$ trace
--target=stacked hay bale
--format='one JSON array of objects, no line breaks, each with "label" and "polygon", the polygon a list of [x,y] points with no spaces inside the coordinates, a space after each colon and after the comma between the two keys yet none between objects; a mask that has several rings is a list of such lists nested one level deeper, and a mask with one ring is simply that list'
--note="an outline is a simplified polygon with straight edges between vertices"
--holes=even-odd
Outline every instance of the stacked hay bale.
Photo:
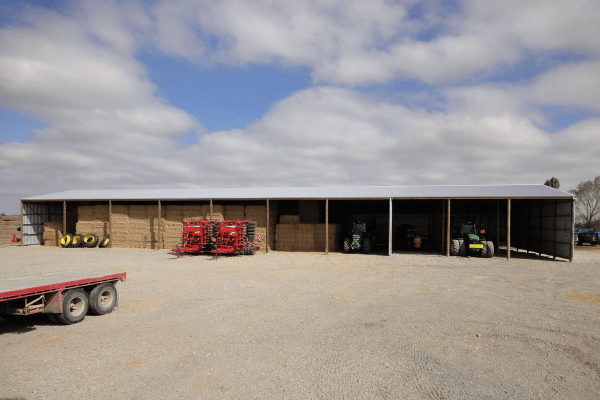
[{"label": "stacked hay bale", "polygon": [[129,205],[112,205],[111,228],[111,232],[110,236],[111,246],[117,248],[129,248],[129,219],[128,215],[129,211]]},{"label": "stacked hay bale", "polygon": [[180,205],[169,205],[161,207],[162,215],[162,227],[161,236],[163,249],[172,249],[182,242],[182,237],[184,214],[183,212],[184,206]]},{"label": "stacked hay bale", "polygon": [[245,207],[242,205],[226,205],[224,206],[223,207],[223,216],[224,220],[245,220]]},{"label": "stacked hay bale", "polygon": [[59,240],[63,235],[62,231],[63,227],[63,221],[56,221],[54,222],[47,222],[44,224],[43,243],[44,246],[60,246]]},{"label": "stacked hay bale", "polygon": [[[324,251],[326,245],[325,224],[309,224],[299,223],[300,219],[299,216],[291,215],[282,215],[280,218],[280,224],[277,224],[275,230],[275,250],[288,251],[317,252]],[[338,251],[342,228],[340,224],[329,224],[328,229],[328,236],[329,240],[328,247],[328,251]]]},{"label": "stacked hay bale", "polygon": [[108,205],[98,205],[94,206],[78,206],[78,221],[76,225],[76,232],[69,232],[69,233],[85,235],[86,234],[92,233],[98,236],[101,241],[108,233]]},{"label": "stacked hay bale", "polygon": [[245,219],[255,221],[257,226],[256,232],[256,236],[262,236],[263,241],[258,243],[259,248],[260,246],[259,252],[266,252],[268,244],[266,240],[266,224],[267,222],[266,205],[249,205],[245,207]]},{"label": "stacked hay bale", "polygon": [[[328,251],[334,252],[340,250],[340,246],[342,231],[342,224],[328,224]],[[325,224],[317,224],[315,227],[315,243],[316,251],[322,251],[326,248]]]},{"label": "stacked hay bale", "polygon": [[298,240],[299,230],[297,226],[300,220],[298,215],[281,215],[279,219],[280,223],[275,226],[275,249],[279,251],[298,251]]},{"label": "stacked hay bale", "polygon": [[211,217],[210,212],[210,205],[207,205],[205,214],[206,216],[205,220],[206,219],[213,221],[223,221],[224,219],[224,206],[222,205],[213,204],[213,213]]},{"label": "stacked hay bale", "polygon": [[192,220],[201,220],[205,219],[209,211],[208,205],[186,205],[182,207],[183,221],[186,222]]},{"label": "stacked hay bale", "polygon": [[4,216],[0,216],[0,245],[10,245],[14,235],[16,234],[19,239],[21,237],[21,233],[17,230],[21,225],[21,215],[6,215]]}]

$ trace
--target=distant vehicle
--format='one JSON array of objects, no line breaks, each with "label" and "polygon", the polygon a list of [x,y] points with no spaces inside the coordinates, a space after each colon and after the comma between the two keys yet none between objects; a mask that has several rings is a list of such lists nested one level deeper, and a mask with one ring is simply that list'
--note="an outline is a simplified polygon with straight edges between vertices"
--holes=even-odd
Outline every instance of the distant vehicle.
[{"label": "distant vehicle", "polygon": [[455,223],[452,228],[452,237],[450,253],[455,256],[477,255],[481,257],[491,258],[494,254],[494,245],[492,241],[487,241],[485,236],[486,232],[484,228],[481,224],[470,222],[464,223]]},{"label": "distant vehicle", "polygon": [[588,243],[593,246],[597,246],[599,242],[598,238],[599,236],[598,232],[594,232],[593,230],[589,229],[582,229],[578,234],[578,239],[577,244],[581,247],[584,243]]},{"label": "distant vehicle", "polygon": [[346,254],[351,251],[361,251],[364,253],[370,253],[374,243],[373,224],[369,222],[364,222],[356,220],[351,220],[346,224],[343,236],[343,250]]}]

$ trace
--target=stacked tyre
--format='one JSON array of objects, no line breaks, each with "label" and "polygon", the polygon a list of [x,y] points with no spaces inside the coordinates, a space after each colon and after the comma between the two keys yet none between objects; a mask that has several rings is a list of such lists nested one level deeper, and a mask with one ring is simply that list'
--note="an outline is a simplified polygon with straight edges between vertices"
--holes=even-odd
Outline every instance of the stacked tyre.
[{"label": "stacked tyre", "polygon": [[97,235],[92,233],[89,233],[85,235],[75,234],[65,234],[60,240],[60,245],[65,248],[72,247],[78,247],[93,248],[97,246],[100,248],[106,248],[109,242],[109,238],[110,237],[106,236],[100,241]]}]

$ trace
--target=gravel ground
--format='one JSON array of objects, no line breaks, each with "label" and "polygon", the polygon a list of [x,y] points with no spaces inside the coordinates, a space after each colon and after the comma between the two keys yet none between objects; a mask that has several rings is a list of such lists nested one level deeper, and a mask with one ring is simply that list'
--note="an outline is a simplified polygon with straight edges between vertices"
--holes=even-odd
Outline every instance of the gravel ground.
[{"label": "gravel ground", "polygon": [[0,278],[67,270],[114,272],[127,271],[119,308],[107,316],[88,316],[79,324],[68,326],[50,324],[43,316],[32,316],[18,322],[0,321],[0,398],[21,399],[367,399],[596,399],[600,390],[600,336],[598,326],[600,311],[600,276],[597,272],[600,248],[578,248],[573,263],[520,253],[510,260],[447,257],[423,254],[368,255],[272,253],[214,259],[207,256],[189,256],[178,259],[167,251],[116,249],[71,249],[9,246],[0,248]]}]

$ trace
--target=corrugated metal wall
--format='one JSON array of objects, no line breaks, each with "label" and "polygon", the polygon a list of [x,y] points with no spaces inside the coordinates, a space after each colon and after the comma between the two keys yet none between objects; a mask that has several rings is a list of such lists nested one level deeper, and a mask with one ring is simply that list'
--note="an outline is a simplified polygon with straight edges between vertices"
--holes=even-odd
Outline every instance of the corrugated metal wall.
[{"label": "corrugated metal wall", "polygon": [[29,203],[23,202],[23,245],[39,245],[43,243],[44,224],[47,222],[62,221],[62,204],[52,203]]}]

